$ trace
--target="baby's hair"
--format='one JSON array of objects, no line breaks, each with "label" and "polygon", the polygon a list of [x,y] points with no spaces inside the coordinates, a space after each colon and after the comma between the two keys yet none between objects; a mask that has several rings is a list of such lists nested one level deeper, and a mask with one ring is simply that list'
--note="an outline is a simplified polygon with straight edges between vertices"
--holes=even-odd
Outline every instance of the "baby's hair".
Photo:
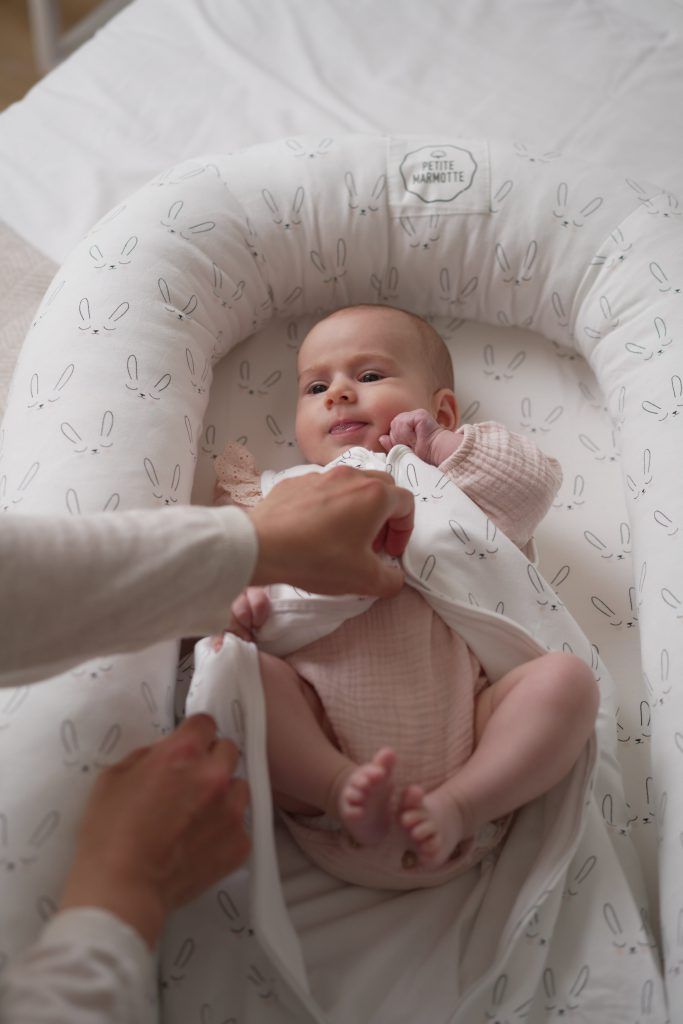
[{"label": "baby's hair", "polygon": [[323,319],[330,319],[345,312],[364,309],[379,310],[390,310],[407,316],[413,321],[418,332],[422,349],[421,354],[425,359],[425,364],[435,390],[443,388],[454,389],[454,377],[452,361],[448,348],[440,335],[428,322],[418,315],[407,310],[398,307],[379,304],[363,303],[352,306],[344,307],[331,313]]}]

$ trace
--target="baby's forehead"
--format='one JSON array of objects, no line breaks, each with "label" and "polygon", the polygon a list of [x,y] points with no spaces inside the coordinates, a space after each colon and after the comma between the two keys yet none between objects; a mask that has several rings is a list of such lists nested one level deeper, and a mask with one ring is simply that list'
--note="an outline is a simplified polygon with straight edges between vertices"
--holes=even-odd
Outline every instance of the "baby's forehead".
[{"label": "baby's forehead", "polygon": [[335,313],[314,325],[305,337],[298,354],[299,368],[311,357],[322,352],[343,355],[349,348],[381,350],[398,359],[408,358],[416,352],[414,346],[418,346],[421,338],[419,323],[407,313],[389,307],[365,308],[350,307]]},{"label": "baby's forehead", "polygon": [[318,328],[341,328],[348,325],[355,327],[361,325],[367,328],[371,327],[379,331],[397,329],[411,333],[415,332],[419,333],[419,320],[408,312],[389,306],[369,305],[365,306],[346,307],[336,311],[317,324]]}]

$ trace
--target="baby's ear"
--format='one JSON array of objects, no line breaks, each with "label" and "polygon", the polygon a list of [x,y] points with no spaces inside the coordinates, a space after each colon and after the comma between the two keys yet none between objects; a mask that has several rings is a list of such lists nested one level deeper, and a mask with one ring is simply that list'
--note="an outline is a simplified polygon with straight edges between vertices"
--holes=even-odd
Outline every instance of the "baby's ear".
[{"label": "baby's ear", "polygon": [[445,388],[435,392],[433,398],[434,416],[439,425],[448,430],[454,431],[458,426],[460,419],[459,411],[456,399],[452,390]]}]

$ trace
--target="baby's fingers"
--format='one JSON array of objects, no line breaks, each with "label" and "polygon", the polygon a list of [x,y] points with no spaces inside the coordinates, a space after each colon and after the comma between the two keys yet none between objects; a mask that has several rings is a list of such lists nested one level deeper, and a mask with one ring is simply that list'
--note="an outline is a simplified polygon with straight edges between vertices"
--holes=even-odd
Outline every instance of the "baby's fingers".
[{"label": "baby's fingers", "polygon": [[[250,627],[245,625],[236,619],[234,615],[231,615],[230,621],[226,629],[226,633],[230,633],[248,642],[253,642],[254,638]],[[215,650],[220,650],[224,639],[221,637],[219,646],[214,647]]]},{"label": "baby's fingers", "polygon": [[252,625],[252,610],[247,590],[242,592],[235,600],[231,607],[231,620],[230,628],[237,624],[247,629],[251,629]]},{"label": "baby's fingers", "polygon": [[414,426],[412,420],[408,418],[407,414],[402,414],[393,420],[390,431],[393,444],[403,444],[412,448],[415,444],[416,436]]},{"label": "baby's fingers", "polygon": [[251,629],[257,629],[264,625],[270,613],[271,606],[269,597],[267,591],[261,587],[248,587],[246,593],[248,602],[250,607],[251,617],[250,625]]}]

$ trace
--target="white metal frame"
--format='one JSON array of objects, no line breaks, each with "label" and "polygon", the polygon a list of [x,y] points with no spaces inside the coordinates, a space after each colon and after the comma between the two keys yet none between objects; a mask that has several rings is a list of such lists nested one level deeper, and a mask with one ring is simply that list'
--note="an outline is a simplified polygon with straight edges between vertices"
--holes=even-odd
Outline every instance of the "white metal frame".
[{"label": "white metal frame", "polygon": [[131,0],[102,0],[93,11],[66,32],[61,31],[61,0],[28,0],[28,7],[35,61],[40,73],[46,73],[52,69],[97,31],[102,25],[127,4]]}]

